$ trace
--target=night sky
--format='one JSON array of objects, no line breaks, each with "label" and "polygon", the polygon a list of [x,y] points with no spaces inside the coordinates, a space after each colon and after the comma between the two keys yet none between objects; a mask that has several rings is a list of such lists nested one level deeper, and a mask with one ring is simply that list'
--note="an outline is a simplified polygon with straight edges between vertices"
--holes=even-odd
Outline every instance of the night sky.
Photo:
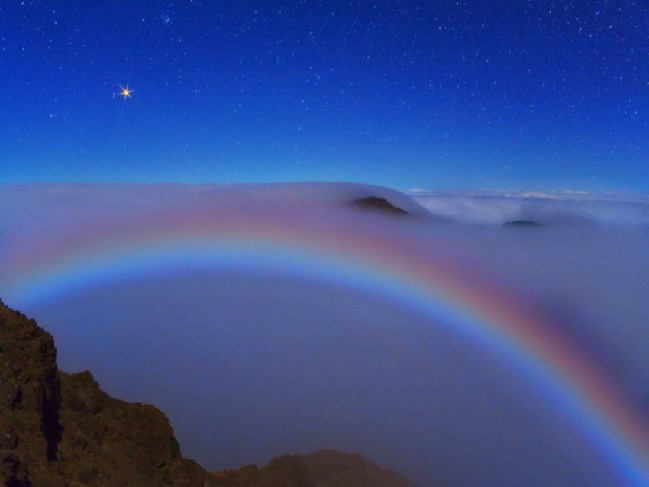
[{"label": "night sky", "polygon": [[[0,182],[63,181],[122,182],[209,182],[216,183],[314,180],[366,182],[403,190],[416,187],[434,190],[465,189],[628,191],[649,192],[649,3],[645,1],[350,1],[108,1],[104,2],[3,0],[0,6]],[[132,93],[128,99],[119,94],[126,86]]]}]

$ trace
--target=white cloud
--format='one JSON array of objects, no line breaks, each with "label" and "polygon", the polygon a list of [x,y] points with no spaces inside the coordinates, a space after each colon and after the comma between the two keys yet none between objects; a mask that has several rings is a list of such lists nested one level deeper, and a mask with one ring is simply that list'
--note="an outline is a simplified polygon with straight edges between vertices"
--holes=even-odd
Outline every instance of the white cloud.
[{"label": "white cloud", "polygon": [[515,193],[503,192],[433,193],[419,190],[409,194],[434,215],[447,217],[459,222],[485,224],[499,224],[513,220],[533,220],[546,225],[602,224],[609,225],[649,225],[649,196],[641,195],[595,194],[579,192],[531,192]]}]

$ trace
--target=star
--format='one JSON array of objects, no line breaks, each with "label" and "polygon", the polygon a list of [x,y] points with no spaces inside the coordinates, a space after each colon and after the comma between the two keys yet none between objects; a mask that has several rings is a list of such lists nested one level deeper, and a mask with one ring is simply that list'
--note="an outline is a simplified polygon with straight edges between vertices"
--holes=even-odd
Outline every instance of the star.
[{"label": "star", "polygon": [[131,98],[131,90],[127,87],[129,86],[123,87],[120,84],[121,91],[120,95],[124,97],[124,100],[128,99],[126,98]]}]

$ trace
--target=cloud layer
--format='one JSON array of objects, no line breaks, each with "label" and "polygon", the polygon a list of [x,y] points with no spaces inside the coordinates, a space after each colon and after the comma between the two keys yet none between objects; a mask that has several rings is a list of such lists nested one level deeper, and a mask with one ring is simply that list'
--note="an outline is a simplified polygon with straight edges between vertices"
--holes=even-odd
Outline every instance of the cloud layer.
[{"label": "cloud layer", "polygon": [[[613,485],[621,481],[604,452],[577,431],[573,420],[557,409],[554,400],[497,354],[473,344],[418,310],[393,297],[310,275],[290,273],[281,268],[213,267],[193,264],[96,282],[60,295],[57,300],[26,303],[22,310],[37,318],[56,338],[62,368],[73,371],[91,368],[107,391],[122,398],[156,403],[168,413],[186,454],[213,469],[265,461],[279,453],[303,453],[325,447],[357,451],[426,485],[430,482],[448,485]],[[184,219],[201,213],[215,225],[247,212],[277,214],[315,231],[330,227],[354,232],[370,227],[438,251],[464,267],[467,277],[507,291],[510,299],[526,302],[614,377],[636,407],[649,411],[649,287],[649,236],[646,198],[625,196],[472,194],[436,195],[417,193],[415,200],[434,214],[428,216],[417,203],[392,190],[358,185],[304,184],[256,186],[0,186],[0,268],[15,269],[26,254],[45,258],[103,228],[109,234],[146,225],[175,213],[184,217],[167,221],[180,225]],[[371,195],[382,197],[418,216],[410,219],[388,218],[348,207],[347,201]],[[501,228],[508,220],[536,220],[545,228]],[[12,282],[8,273],[0,274],[0,290],[10,293]]]},{"label": "cloud layer", "polygon": [[521,220],[535,221],[544,225],[594,225],[649,226],[649,197],[642,195],[630,195],[575,193],[541,193],[537,192],[519,193],[494,192],[476,193],[434,193],[421,190],[413,190],[409,194],[418,202],[435,215],[452,219],[460,222],[482,224],[501,224],[508,221]]}]

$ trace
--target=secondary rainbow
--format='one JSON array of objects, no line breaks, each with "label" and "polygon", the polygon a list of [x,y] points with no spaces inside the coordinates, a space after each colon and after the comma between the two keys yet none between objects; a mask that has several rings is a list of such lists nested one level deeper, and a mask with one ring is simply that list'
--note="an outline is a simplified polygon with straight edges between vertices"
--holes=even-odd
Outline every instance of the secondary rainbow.
[{"label": "secondary rainbow", "polygon": [[216,212],[207,208],[188,211],[168,211],[133,217],[113,225],[87,222],[48,239],[14,246],[3,263],[4,270],[0,280],[0,291],[7,302],[18,306],[100,282],[179,265],[195,264],[271,266],[302,274],[308,274],[385,294],[408,305],[424,310],[442,325],[515,362],[522,373],[529,374],[553,399],[612,460],[629,485],[644,485],[649,477],[649,422],[617,386],[614,380],[589,355],[559,333],[560,329],[498,287],[473,274],[471,270],[428,240],[413,237],[406,225],[390,225],[372,219],[336,218],[318,218],[299,211],[283,217],[270,210]]}]

